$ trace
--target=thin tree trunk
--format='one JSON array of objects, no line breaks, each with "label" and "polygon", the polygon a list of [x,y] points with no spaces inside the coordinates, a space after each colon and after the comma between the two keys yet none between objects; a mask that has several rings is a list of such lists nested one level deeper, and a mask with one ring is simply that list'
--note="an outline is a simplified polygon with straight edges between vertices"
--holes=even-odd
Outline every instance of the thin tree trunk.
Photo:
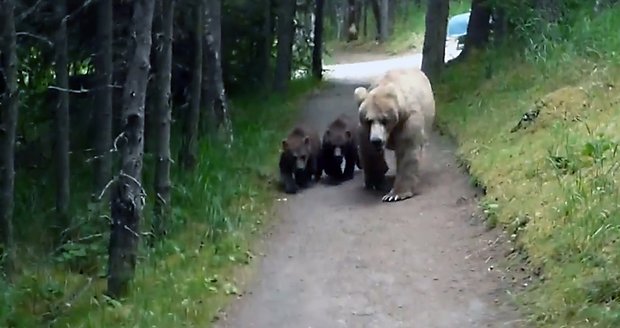
[{"label": "thin tree trunk", "polygon": [[398,4],[396,0],[384,0],[387,2],[388,10],[388,37],[394,34],[394,30],[397,17],[396,13]]},{"label": "thin tree trunk", "polygon": [[263,23],[261,29],[261,34],[259,42],[259,55],[257,59],[257,63],[260,70],[260,80],[266,82],[271,80],[271,58],[273,42],[273,23],[271,7],[272,7],[272,0],[262,0],[263,6]]},{"label": "thin tree trunk", "polygon": [[221,129],[224,134],[226,146],[231,147],[234,140],[234,136],[232,124],[228,111],[228,106],[226,93],[223,80],[222,64],[221,59],[221,0],[206,0],[204,21],[205,41],[205,50],[208,54],[209,64],[207,71],[211,72],[210,79],[213,83],[214,97],[211,109],[216,115],[217,119],[217,126]]},{"label": "thin tree trunk", "polygon": [[128,52],[129,56],[129,68],[123,91],[123,102],[122,117],[123,127],[122,138],[124,142],[121,152],[122,169],[112,191],[111,209],[112,219],[109,252],[108,293],[111,297],[118,298],[126,293],[130,282],[134,276],[140,230],[139,225],[146,196],[142,187],[142,175],[144,140],[144,107],[148,76],[150,68],[151,34],[154,5],[154,0],[133,0],[133,13],[130,28]]},{"label": "thin tree trunk", "polygon": [[94,167],[94,190],[93,195],[97,196],[102,193],[106,185],[110,181],[111,175],[111,166],[112,164],[110,150],[112,146],[112,98],[113,50],[112,46],[113,36],[113,5],[112,0],[100,0],[97,4],[97,37],[99,46],[99,50],[95,58],[95,69],[98,81],[97,88],[95,95],[95,112],[94,117],[97,127],[95,130],[94,148],[95,152]]},{"label": "thin tree trunk", "polygon": [[359,26],[357,25],[356,14],[356,0],[347,0],[347,8],[346,12],[347,22],[346,29],[347,27],[347,42],[353,41],[358,39],[358,32]]},{"label": "thin tree trunk", "polygon": [[380,28],[379,41],[381,42],[385,42],[388,40],[389,34],[389,24],[390,26],[389,17],[389,0],[381,0],[380,13],[381,20]]},{"label": "thin tree trunk", "polygon": [[64,229],[69,226],[70,177],[69,113],[68,72],[67,35],[67,25],[65,17],[67,15],[66,0],[57,0],[54,5],[56,18],[58,25],[55,35],[55,70],[57,87],[61,90],[57,90],[57,106],[55,114],[55,149],[56,205],[56,210],[58,217],[57,228]]},{"label": "thin tree trunk", "polygon": [[379,1],[384,1],[382,0],[369,0],[371,4],[371,8],[375,19],[376,27],[376,40],[379,41],[381,40],[381,34],[383,29],[382,24],[381,5],[380,7]]},{"label": "thin tree trunk", "polygon": [[155,138],[155,174],[154,189],[156,194],[155,201],[155,217],[153,230],[156,236],[163,236],[166,232],[166,224],[168,220],[170,207],[170,191],[171,185],[170,176],[171,154],[170,147],[171,129],[171,80],[172,58],[172,47],[174,8],[174,0],[158,0],[157,4],[159,9],[157,17],[159,21],[157,34],[155,60],[156,65],[154,107],[156,125]]},{"label": "thin tree trunk", "polygon": [[464,57],[473,49],[480,49],[484,47],[488,44],[490,34],[491,24],[490,26],[491,9],[485,0],[472,0],[470,18],[467,30],[463,52]]},{"label": "thin tree trunk", "polygon": [[362,17],[363,31],[363,35],[365,39],[368,37],[368,21],[367,4],[368,0],[363,0],[362,8],[361,11]]},{"label": "thin tree trunk", "polygon": [[323,75],[322,57],[323,45],[323,37],[324,5],[324,0],[316,0],[315,11],[314,32],[314,36],[312,58],[312,71],[315,79],[321,80]]},{"label": "thin tree trunk", "polygon": [[204,16],[203,1],[197,1],[195,10],[194,44],[192,78],[190,86],[190,105],[184,117],[184,123],[183,144],[181,150],[181,163],[185,169],[193,169],[196,165],[198,153],[198,131],[200,116],[201,93],[203,52],[203,32]]},{"label": "thin tree trunk", "polygon": [[295,32],[294,19],[296,8],[296,4],[294,0],[279,0],[278,11],[277,36],[278,40],[277,49],[277,58],[274,77],[273,89],[277,92],[285,92],[287,89],[291,78],[292,62],[292,46]]},{"label": "thin tree trunk", "polygon": [[16,53],[16,36],[14,14],[15,4],[13,0],[2,0],[0,4],[0,55],[0,71],[4,73],[0,75],[0,236],[4,251],[3,260],[0,264],[9,280],[13,277],[16,257],[15,252],[13,229],[14,191],[15,171],[14,162],[16,131],[18,116],[18,105],[17,70],[18,59]]},{"label": "thin tree trunk", "polygon": [[446,33],[449,10],[449,0],[429,0],[425,21],[425,35],[423,49],[422,69],[432,82],[435,82],[439,77],[445,62],[445,55]]}]

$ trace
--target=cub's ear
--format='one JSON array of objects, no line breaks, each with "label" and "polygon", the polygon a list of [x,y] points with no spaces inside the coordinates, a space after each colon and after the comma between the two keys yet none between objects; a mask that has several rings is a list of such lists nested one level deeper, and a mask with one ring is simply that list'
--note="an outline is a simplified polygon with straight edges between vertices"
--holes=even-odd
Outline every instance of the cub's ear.
[{"label": "cub's ear", "polygon": [[365,100],[368,94],[368,90],[366,88],[362,87],[357,87],[354,91],[354,98],[357,103],[358,106]]},{"label": "cub's ear", "polygon": [[304,143],[305,145],[309,145],[310,144],[310,140],[309,136],[305,136],[304,139]]},{"label": "cub's ear", "polygon": [[286,151],[287,149],[288,151],[288,143],[286,139],[283,139],[281,144],[282,148],[282,150]]}]

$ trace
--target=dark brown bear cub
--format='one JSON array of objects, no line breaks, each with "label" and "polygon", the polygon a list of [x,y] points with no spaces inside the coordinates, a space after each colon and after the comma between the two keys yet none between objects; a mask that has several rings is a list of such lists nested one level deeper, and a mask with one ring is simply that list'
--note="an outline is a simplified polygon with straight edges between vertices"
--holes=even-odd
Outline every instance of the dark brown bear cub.
[{"label": "dark brown bear cub", "polygon": [[319,159],[320,153],[320,141],[318,133],[314,130],[305,126],[297,126],[291,130],[287,137],[282,140],[282,150],[280,158],[279,165],[281,180],[285,192],[291,194],[295,193],[301,188],[305,188],[314,176],[315,181],[319,181],[322,172]]},{"label": "dark brown bear cub", "polygon": [[[355,133],[356,120],[346,114],[342,114],[335,119],[327,128],[323,137],[322,144],[321,157],[325,173],[336,183],[352,179],[354,175],[355,164],[359,165],[357,146],[357,137]],[[345,162],[344,171],[342,167],[343,160]]]},{"label": "dark brown bear cub", "polygon": [[382,190],[384,186],[385,176],[388,170],[388,167],[385,158],[384,150],[373,145],[370,141],[369,131],[368,127],[360,125],[357,128],[357,134],[359,145],[359,155],[360,167],[362,168],[364,175],[364,184],[367,189],[376,190]]}]

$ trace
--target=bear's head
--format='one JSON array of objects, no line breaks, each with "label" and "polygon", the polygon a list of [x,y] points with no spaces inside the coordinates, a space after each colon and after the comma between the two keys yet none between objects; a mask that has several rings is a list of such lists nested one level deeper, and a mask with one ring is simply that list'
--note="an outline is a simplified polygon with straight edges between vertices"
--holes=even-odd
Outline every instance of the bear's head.
[{"label": "bear's head", "polygon": [[282,140],[282,150],[286,157],[288,157],[291,162],[294,161],[296,170],[305,170],[310,156],[311,151],[310,138],[309,136],[293,136]]},{"label": "bear's head", "polygon": [[338,157],[343,156],[342,152],[342,148],[347,144],[352,141],[353,137],[352,132],[346,122],[341,119],[337,119],[331,124],[325,132],[323,138],[323,147],[326,149],[333,150],[334,156]]},{"label": "bear's head", "polygon": [[403,102],[399,100],[399,95],[395,86],[391,83],[387,83],[376,87],[370,91],[363,87],[359,87],[355,89],[354,94],[359,110],[359,121],[363,128],[366,128],[369,133],[369,142],[379,149],[384,148],[392,131],[399,122],[399,104]]}]

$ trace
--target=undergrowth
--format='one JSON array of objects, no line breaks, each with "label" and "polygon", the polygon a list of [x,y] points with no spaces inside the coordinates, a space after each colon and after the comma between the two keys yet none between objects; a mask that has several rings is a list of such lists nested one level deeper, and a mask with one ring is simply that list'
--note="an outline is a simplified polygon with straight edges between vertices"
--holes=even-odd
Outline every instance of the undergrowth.
[{"label": "undergrowth", "polygon": [[[192,173],[186,173],[173,164],[172,216],[166,224],[169,234],[150,248],[146,243],[150,236],[145,232],[131,294],[125,300],[115,301],[103,296],[106,286],[105,271],[108,224],[99,215],[98,205],[89,202],[90,179],[73,179],[72,194],[83,198],[73,203],[82,205],[73,211],[80,236],[73,236],[76,241],[51,254],[40,253],[42,248],[24,250],[19,264],[24,273],[12,287],[0,286],[0,327],[31,327],[43,325],[58,327],[155,327],[208,326],[229,296],[238,293],[237,286],[252,271],[238,267],[251,262],[254,255],[250,247],[251,236],[271,217],[271,206],[275,196],[275,181],[280,140],[297,114],[298,101],[317,83],[307,80],[293,81],[287,96],[255,96],[232,100],[231,111],[236,142],[230,149],[208,137],[201,141],[198,165]],[[16,190],[23,191],[16,198],[18,217],[44,219],[48,213],[37,213],[42,204],[53,199],[51,192],[34,193],[35,188],[45,189],[46,181],[37,181],[31,176],[20,176]],[[145,186],[153,187],[152,158],[145,154]],[[147,204],[141,230],[148,231],[152,222],[152,204]],[[78,166],[73,173],[78,176],[83,173]],[[173,145],[173,154],[177,153],[178,145]]]},{"label": "undergrowth", "polygon": [[[526,258],[531,272],[539,278],[517,298],[532,322],[541,327],[620,327],[620,199],[618,179],[620,130],[620,93],[616,90],[620,85],[620,7],[597,16],[585,14],[573,25],[567,27],[563,38],[537,39],[530,43],[525,52],[515,52],[514,43],[482,53],[474,51],[468,61],[449,67],[437,88],[438,122],[442,129],[455,136],[459,145],[459,156],[468,164],[470,173],[486,188],[483,206],[493,224],[497,224],[512,235],[516,251]],[[515,129],[524,114],[537,112],[538,116]]]}]

